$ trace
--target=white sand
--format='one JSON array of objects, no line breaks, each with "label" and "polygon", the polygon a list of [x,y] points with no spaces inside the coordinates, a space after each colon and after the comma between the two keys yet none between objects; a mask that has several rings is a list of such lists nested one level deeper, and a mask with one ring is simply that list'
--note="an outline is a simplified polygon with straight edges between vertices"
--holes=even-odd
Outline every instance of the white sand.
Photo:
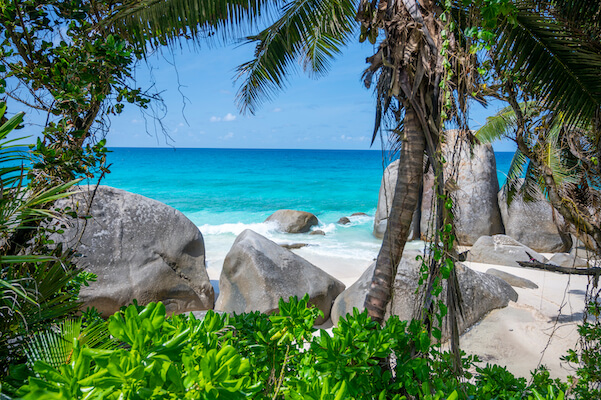
[{"label": "white sand", "polygon": [[[578,340],[577,326],[582,320],[582,312],[584,308],[584,294],[587,283],[587,277],[566,275],[531,269],[508,267],[497,265],[466,262],[467,266],[477,271],[484,272],[492,268],[531,280],[538,285],[539,289],[530,289],[514,288],[519,295],[518,302],[512,302],[504,309],[494,310],[461,337],[461,348],[469,354],[477,354],[486,363],[493,363],[505,366],[515,375],[530,378],[530,372],[540,364],[544,364],[550,371],[552,377],[564,378],[574,374],[574,369],[561,361],[560,357],[566,355],[568,349],[575,348]],[[293,251],[308,260],[343,282],[347,287],[354,283],[371,263],[336,257],[318,257],[301,249]]]},{"label": "white sand", "polygon": [[[494,310],[461,337],[461,348],[469,354],[477,354],[486,363],[493,363],[505,366],[517,376],[530,377],[530,372],[540,364],[547,366],[552,376],[564,379],[569,375],[574,374],[574,369],[565,363],[561,362],[560,357],[566,355],[568,349],[576,347],[578,339],[577,325],[582,322],[582,312],[584,308],[584,295],[587,284],[587,277],[566,275],[537,270],[488,264],[465,262],[467,266],[477,271],[484,272],[492,268],[531,280],[538,285],[539,289],[528,289],[514,288],[519,295],[518,302],[512,302],[504,309]],[[293,251],[341,281],[348,287],[354,283],[369,266],[372,261],[347,257],[318,255],[308,249],[301,248]],[[215,268],[208,271],[211,278],[216,286],[221,268]],[[222,261],[212,264],[221,267]]]},{"label": "white sand", "polygon": [[571,348],[576,348],[578,338],[577,325],[582,321],[584,305],[584,296],[588,280],[586,276],[572,276],[531,269],[465,262],[468,267],[481,272],[493,268],[531,280],[538,285],[539,289],[530,289],[514,288],[519,295],[518,302],[512,302],[504,309],[494,310],[461,337],[461,348],[469,354],[478,354],[484,362],[494,363],[504,366],[515,375],[529,378],[531,370],[543,363],[550,371],[552,377],[564,378],[574,374],[574,369],[559,359]]}]

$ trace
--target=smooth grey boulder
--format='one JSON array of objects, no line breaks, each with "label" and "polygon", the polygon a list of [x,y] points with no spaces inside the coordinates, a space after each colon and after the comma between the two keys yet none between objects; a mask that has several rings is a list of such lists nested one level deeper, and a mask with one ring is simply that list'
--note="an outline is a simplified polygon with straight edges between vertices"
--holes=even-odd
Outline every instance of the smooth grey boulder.
[{"label": "smooth grey boulder", "polygon": [[[379,192],[377,208],[374,218],[374,222],[373,235],[377,238],[383,238],[385,233],[394,195],[400,160],[395,160],[387,166],[383,175]],[[413,230],[415,221],[411,224],[409,238],[412,239]]]},{"label": "smooth grey boulder", "polygon": [[[518,295],[512,287],[504,281],[496,277],[472,270],[461,263],[455,263],[462,301],[463,316],[459,318],[458,324],[459,332],[463,332],[483,318],[487,313],[495,309],[506,307],[510,301],[517,301]],[[400,262],[395,282],[395,296],[392,301],[390,313],[398,316],[402,319],[411,319],[418,296],[415,291],[419,277],[419,269],[422,261],[415,260],[415,254],[410,253]],[[446,284],[445,289],[441,294],[441,298],[446,298]],[[447,336],[447,327],[443,328],[443,336]]]},{"label": "smooth grey boulder", "polygon": [[324,236],[326,235],[324,231],[322,230],[314,230],[309,233],[311,235],[320,235]]},{"label": "smooth grey boulder", "polygon": [[538,190],[534,200],[530,202],[524,201],[522,197],[518,195],[514,197],[509,208],[507,205],[507,195],[505,190],[501,190],[498,194],[498,201],[502,216],[505,229],[505,234],[513,238],[519,242],[539,252],[551,253],[568,251],[572,247],[567,235],[562,239],[554,219],[556,218],[561,227],[563,224],[563,219],[559,213],[555,212],[542,193]]},{"label": "smooth grey boulder", "polygon": [[141,304],[162,301],[169,313],[180,313],[189,311],[213,309],[214,293],[205,268],[205,251],[203,238],[198,228],[179,211],[155,200],[108,186],[98,186],[92,201],[93,187],[77,187],[83,191],[56,203],[58,207],[69,207],[81,217],[89,215],[89,219],[78,218],[70,221],[64,233],[54,239],[75,248],[82,257],[76,259],[77,265],[98,276],[97,281],[81,288],[80,295],[83,309],[94,306],[105,316],[109,316],[135,299]]},{"label": "smooth grey boulder", "polygon": [[342,225],[346,225],[351,223],[350,219],[347,217],[341,217],[337,222],[337,223]]},{"label": "smooth grey boulder", "polygon": [[307,292],[310,297],[310,303],[322,310],[325,317],[316,322],[321,323],[328,319],[333,301],[345,288],[344,284],[304,259],[264,237],[250,230],[245,230],[236,239],[225,259],[219,282],[219,295],[214,309],[230,313],[239,313],[255,311],[270,313],[277,311],[280,297],[286,300],[292,296],[303,297]]},{"label": "smooth grey boulder", "polygon": [[299,249],[310,245],[307,243],[291,243],[289,244],[280,244],[280,246],[286,249],[290,250],[295,249]]},{"label": "smooth grey boulder", "polygon": [[[563,267],[568,268],[585,268],[589,267],[587,260],[579,256],[569,253],[555,253],[549,260],[550,263]],[[582,250],[579,254],[583,255],[586,253]]]},{"label": "smooth grey boulder", "polygon": [[[454,226],[458,244],[467,246],[472,245],[482,236],[487,236],[504,233],[503,223],[497,200],[497,195],[499,188],[494,152],[491,144],[471,144],[466,135],[460,135],[458,130],[450,130],[445,132],[445,141],[442,146],[443,157],[445,158],[444,171],[445,183],[450,191],[453,202]],[[434,180],[431,172],[430,177],[424,180],[424,189],[423,204],[432,203],[433,190],[427,195],[427,185],[432,186]],[[422,207],[422,228],[428,226],[431,213]]]},{"label": "smooth grey boulder", "polygon": [[[504,281],[495,277],[474,271],[460,263],[456,264],[460,289],[462,294],[464,318],[459,321],[459,328],[461,333],[478,321],[491,310],[504,307],[511,301],[517,301],[518,294]],[[423,253],[414,251],[405,252],[399,265],[394,285],[395,289],[393,299],[390,306],[389,313],[395,315],[404,320],[412,319],[415,305],[418,300],[418,296],[415,292],[418,284],[421,261],[416,260],[416,256]],[[353,306],[363,311],[363,303],[372,279],[375,263],[373,263],[356,282],[341,294],[334,303],[331,314],[332,321],[336,324],[341,317],[352,312]]]},{"label": "smooth grey boulder", "polygon": [[355,283],[345,290],[338,296],[336,298],[332,306],[331,315],[332,324],[337,325],[340,318],[353,313],[353,308],[357,308],[361,311],[364,310],[364,303],[369,287],[370,287],[376,263],[374,262],[368,267]]},{"label": "smooth grey boulder", "polygon": [[530,261],[530,255],[535,259],[543,263],[547,262],[546,258],[532,249],[518,242],[514,239],[506,235],[495,235],[493,236],[484,236],[479,238],[469,251],[466,261],[493,264],[515,267],[522,267],[515,261]]},{"label": "smooth grey boulder", "polygon": [[513,287],[525,288],[530,289],[536,289],[539,287],[535,283],[525,278],[520,277],[506,272],[491,268],[486,271],[486,273],[497,277],[503,280],[509,284]]},{"label": "smooth grey boulder", "polygon": [[398,174],[400,160],[396,160],[388,165],[384,171],[379,192],[377,207],[374,219],[374,226],[373,233],[376,238],[383,238],[385,232],[394,194],[395,187]]},{"label": "smooth grey boulder", "polygon": [[318,219],[314,214],[302,211],[290,210],[284,209],[286,210],[278,210],[267,218],[264,222],[276,222],[282,231],[288,233],[302,233],[309,232],[312,226],[318,225]]}]

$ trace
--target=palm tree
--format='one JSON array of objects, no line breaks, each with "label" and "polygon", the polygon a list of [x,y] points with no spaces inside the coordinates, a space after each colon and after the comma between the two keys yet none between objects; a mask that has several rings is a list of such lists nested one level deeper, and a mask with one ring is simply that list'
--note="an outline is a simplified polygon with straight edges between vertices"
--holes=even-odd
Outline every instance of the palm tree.
[{"label": "palm tree", "polygon": [[[597,211],[601,205],[601,169],[594,161],[596,150],[589,137],[590,126],[569,126],[564,123],[565,119],[560,116],[554,116],[535,102],[519,104],[529,129],[523,133],[523,143],[527,145],[529,158],[518,148],[514,153],[504,189],[509,204],[517,194],[528,200],[533,198],[537,190],[548,195],[547,181],[543,179],[545,171],[549,171],[562,201],[572,205],[580,220],[586,222],[595,233],[601,229],[601,221]],[[501,110],[476,132],[476,136],[480,141],[489,143],[500,138],[516,139],[515,135],[519,128],[516,113],[511,105]],[[569,231],[581,240],[592,252],[601,249],[598,237],[582,230],[579,225],[569,223],[558,228],[564,231]]]},{"label": "palm tree", "polygon": [[[321,74],[326,70],[329,60],[341,51],[358,27],[355,18],[360,21],[362,34],[373,42],[382,30],[385,36],[365,73],[365,80],[368,85],[377,77],[376,90],[378,97],[378,122],[385,113],[392,115],[394,135],[401,144],[401,159],[390,219],[378,257],[371,290],[366,300],[366,307],[373,319],[384,320],[386,306],[390,300],[396,267],[400,261],[419,194],[419,187],[423,177],[423,162],[426,152],[436,172],[440,171],[441,161],[437,158],[442,119],[442,98],[440,84],[444,79],[441,32],[444,24],[437,19],[443,10],[434,2],[401,1],[389,6],[363,1],[359,3],[341,0],[295,0],[286,3],[273,23],[257,34],[247,37],[248,41],[256,44],[255,59],[239,67],[239,73],[245,78],[237,97],[242,109],[253,112],[261,102],[283,86],[290,68],[297,59],[310,73]],[[214,28],[228,30],[246,20],[254,22],[263,15],[265,9],[274,8],[275,2],[202,2],[173,0],[165,2],[150,1],[137,3],[121,16],[117,14],[109,20],[120,31],[127,25],[129,37],[141,46],[173,42],[181,34],[194,36],[205,35]],[[455,55],[463,55],[462,73],[447,79],[455,88],[470,89],[468,81],[475,82],[474,71],[466,67],[466,60],[475,60],[458,41],[454,46]],[[444,186],[441,173],[437,173],[440,194]],[[454,66],[459,66],[459,56],[451,60]],[[159,38],[147,44],[145,38]],[[381,128],[377,122],[374,136]],[[183,18],[163,17],[178,15]],[[438,208],[442,218],[443,207]]]},{"label": "palm tree", "polygon": [[[518,146],[515,160],[522,165],[529,159],[528,171],[535,174],[550,203],[585,241],[597,243],[592,247],[601,248],[601,227],[590,205],[598,203],[596,190],[599,186],[599,168],[596,161],[601,154],[599,144],[601,140],[601,84],[598,78],[601,73],[601,22],[599,18],[601,4],[579,1],[556,0],[551,2],[516,1],[517,11],[514,25],[503,25],[498,29],[499,39],[493,50],[494,67],[498,78],[496,96],[508,102],[512,110],[503,111],[510,117],[509,126],[515,126],[512,135]],[[531,101],[537,102],[538,107],[521,107],[520,101],[527,104]],[[503,121],[500,114],[496,121]],[[566,177],[565,168],[571,173]],[[565,182],[568,176],[572,182]]]}]

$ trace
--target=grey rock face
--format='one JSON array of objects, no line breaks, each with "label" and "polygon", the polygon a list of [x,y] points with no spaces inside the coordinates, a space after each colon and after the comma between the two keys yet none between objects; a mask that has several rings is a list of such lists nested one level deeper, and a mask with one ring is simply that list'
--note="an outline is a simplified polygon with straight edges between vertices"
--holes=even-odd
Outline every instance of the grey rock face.
[{"label": "grey rock face", "polygon": [[76,219],[57,240],[76,247],[77,252],[82,254],[76,265],[98,275],[98,280],[81,289],[80,295],[84,307],[94,306],[106,317],[136,299],[141,305],[162,300],[170,314],[190,311],[212,309],[214,301],[214,292],[205,269],[205,252],[203,238],[197,227],[180,212],[160,202],[132,193],[106,186],[99,186],[92,202],[92,190],[82,186],[83,191],[57,203],[60,207],[69,206],[81,216],[90,215],[90,219]]},{"label": "grey rock face", "polygon": [[306,243],[292,243],[290,244],[280,244],[280,246],[286,249],[292,250],[293,249],[299,249],[310,245]]},{"label": "grey rock face", "polygon": [[268,222],[272,221],[277,223],[282,231],[288,233],[303,233],[308,232],[312,226],[318,225],[318,220],[316,216],[310,213],[301,211],[291,210],[278,210],[267,218],[264,222]]},{"label": "grey rock face", "polygon": [[[471,147],[470,143],[455,131],[446,131],[446,141],[443,145],[443,156],[447,161],[444,165],[444,176],[446,182],[452,182],[455,189],[451,192],[454,202],[454,222],[457,240],[460,245],[472,245],[481,236],[492,235],[504,232],[501,216],[497,200],[497,194],[499,190],[494,153],[491,145],[475,145]],[[391,163],[384,173],[380,190],[377,210],[374,222],[374,236],[382,238],[385,231],[398,171],[398,161]],[[436,197],[434,193],[434,174],[430,172],[424,175],[422,194],[421,215],[420,221],[414,216],[414,225],[419,224],[422,239],[426,240],[432,230],[431,217],[434,206],[433,201]]]},{"label": "grey rock face", "polygon": [[369,287],[370,287],[376,263],[374,261],[355,283],[345,290],[335,299],[331,312],[331,318],[334,325],[337,325],[340,318],[346,316],[347,313],[352,314],[353,312],[353,308],[358,308],[361,312],[364,308],[364,303]]},{"label": "grey rock face", "polygon": [[376,238],[383,238],[386,228],[388,218],[392,204],[396,182],[398,176],[399,160],[396,160],[389,165],[385,170],[382,179],[379,194],[377,207],[374,220],[374,228],[373,233]]},{"label": "grey rock face", "polygon": [[[557,253],[550,258],[549,262],[556,265],[567,268],[585,268],[589,267],[587,260],[579,256],[569,253]],[[581,251],[580,254],[585,255],[585,251]]]},{"label": "grey rock face", "polygon": [[[395,160],[385,169],[381,183],[378,200],[378,203],[374,219],[374,224],[373,235],[378,238],[383,238],[385,233],[394,195],[399,166],[399,160]],[[413,221],[410,230],[410,240],[413,230]]]},{"label": "grey rock face", "polygon": [[250,230],[245,230],[236,239],[230,251],[226,256],[220,278],[219,289],[220,294],[215,305],[215,309],[230,313],[234,312],[238,313],[256,311],[267,313],[275,312],[278,308],[278,302],[280,298],[287,300],[292,296],[303,297],[307,292],[310,297],[310,302],[324,312],[325,318],[317,323],[321,323],[329,317],[332,304],[334,300],[345,288],[344,284],[307,261],[264,237]]},{"label": "grey rock face", "polygon": [[530,261],[530,257],[525,253],[528,253],[535,259],[541,262],[547,262],[545,257],[528,247],[518,242],[514,239],[505,235],[495,235],[493,236],[484,236],[479,238],[470,250],[467,256],[467,261],[502,265],[521,268],[517,261]]},{"label": "grey rock face", "polygon": [[491,268],[486,271],[486,273],[497,277],[503,280],[509,284],[513,287],[525,288],[530,289],[536,289],[539,287],[535,283],[529,280],[506,272]]},{"label": "grey rock face", "polygon": [[445,165],[445,180],[454,179],[457,189],[451,192],[454,202],[454,221],[457,239],[459,245],[473,245],[479,237],[503,233],[503,225],[497,199],[497,194],[499,190],[494,152],[490,144],[476,144],[470,147],[470,142],[458,135],[456,131],[446,131],[446,141],[443,146],[443,155],[447,161]]},{"label": "grey rock face", "polygon": [[343,225],[350,224],[351,221],[350,220],[348,217],[342,217],[336,222],[339,224]]},{"label": "grey rock face", "polygon": [[[519,196],[514,197],[509,208],[507,205],[507,199],[504,189],[498,193],[498,201],[502,216],[506,234],[521,243],[539,252],[563,252],[569,250],[569,243],[564,243],[556,225],[553,219],[553,207],[547,202],[542,193],[538,192],[535,200],[531,202],[526,202]],[[556,217],[560,225],[563,225],[563,218],[556,212]]]},{"label": "grey rock face", "polygon": [[[464,331],[493,309],[505,307],[510,300],[517,301],[517,293],[505,282],[495,277],[474,271],[460,264],[456,264],[459,283],[463,300],[464,317],[459,324],[460,331]],[[421,262],[414,259],[421,252],[409,251],[404,254],[399,265],[395,282],[395,294],[390,307],[390,314],[397,315],[402,319],[411,319],[417,296],[415,292],[419,279],[419,270]],[[363,303],[368,290],[375,267],[374,262],[356,282],[337,298],[332,308],[331,319],[336,324],[341,317],[352,312],[353,306],[363,311]]]}]

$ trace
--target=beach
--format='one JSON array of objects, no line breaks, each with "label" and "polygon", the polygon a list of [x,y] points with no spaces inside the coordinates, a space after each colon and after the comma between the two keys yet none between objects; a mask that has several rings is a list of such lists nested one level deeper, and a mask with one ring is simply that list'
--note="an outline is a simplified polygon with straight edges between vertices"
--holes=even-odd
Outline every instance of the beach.
[{"label": "beach", "polygon": [[[245,150],[209,149],[114,149],[108,160],[114,164],[113,171],[103,183],[152,198],[179,210],[199,228],[204,240],[206,269],[217,298],[223,262],[237,236],[248,228],[280,245],[299,245],[291,251],[342,282],[348,289],[370,265],[377,255],[382,240],[373,236],[374,220],[384,165],[381,152],[371,151]],[[495,363],[505,366],[516,375],[528,378],[531,370],[544,363],[550,370],[552,377],[564,378],[574,371],[559,359],[571,348],[575,348],[578,338],[577,325],[581,322],[587,278],[500,265],[466,262],[466,266],[480,272],[493,268],[528,279],[537,285],[538,289],[515,288],[519,298],[502,309],[493,310],[461,337],[461,347],[469,354],[478,354],[484,363]],[[324,235],[313,235],[309,233],[283,234],[275,223],[263,221],[277,209],[295,209],[314,213],[320,222],[311,229],[323,231]],[[511,154],[496,154],[499,181],[502,185]],[[407,242],[405,250],[423,250],[425,245],[422,241]],[[341,217],[349,218],[349,224],[338,223]]]}]

